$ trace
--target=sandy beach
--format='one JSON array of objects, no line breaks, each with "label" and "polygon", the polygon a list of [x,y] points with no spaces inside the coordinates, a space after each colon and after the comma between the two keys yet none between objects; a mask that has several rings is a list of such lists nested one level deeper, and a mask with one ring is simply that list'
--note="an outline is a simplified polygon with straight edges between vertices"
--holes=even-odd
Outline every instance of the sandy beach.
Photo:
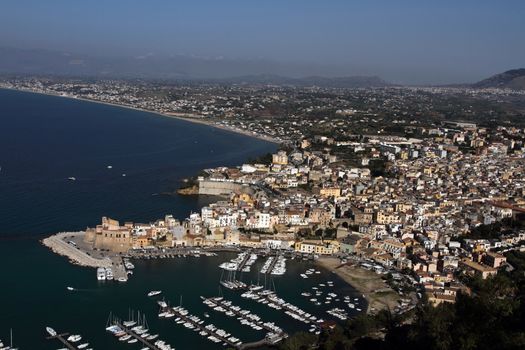
[{"label": "sandy beach", "polygon": [[373,272],[358,267],[346,265],[342,266],[338,258],[326,257],[321,257],[316,261],[319,265],[335,273],[354,288],[364,295],[368,303],[367,313],[375,313],[380,310],[389,308],[393,310],[395,306],[398,306],[399,295],[393,290],[382,280],[381,276]]},{"label": "sandy beach", "polygon": [[0,87],[3,89],[34,93],[52,96],[61,97],[95,103],[130,109],[155,114],[162,117],[173,118],[193,123],[200,124],[235,133],[273,143],[278,144],[283,142],[269,136],[258,134],[248,131],[226,126],[204,118],[203,116],[199,115],[180,113],[162,113],[157,111],[144,109],[122,104],[103,101],[92,99],[60,94],[56,93],[31,90],[29,89],[20,89],[5,87]]}]

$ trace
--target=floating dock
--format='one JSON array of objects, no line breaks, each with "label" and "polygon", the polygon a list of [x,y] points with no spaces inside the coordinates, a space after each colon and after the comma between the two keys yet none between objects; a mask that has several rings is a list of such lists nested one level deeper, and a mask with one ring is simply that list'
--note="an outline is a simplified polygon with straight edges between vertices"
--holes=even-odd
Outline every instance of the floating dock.
[{"label": "floating dock", "polygon": [[78,346],[75,345],[69,341],[65,338],[63,337],[66,337],[70,334],[68,333],[58,333],[54,336],[49,336],[45,339],[58,339],[67,349],[72,350],[78,350]]},{"label": "floating dock", "polygon": [[243,259],[239,265],[238,264],[237,271],[242,271],[249,259],[250,259],[251,255],[250,253],[246,253]]},{"label": "floating dock", "polygon": [[286,302],[282,299],[277,296],[274,292],[268,290],[264,290],[260,292],[256,292],[248,291],[242,294],[241,297],[253,300],[259,303],[267,305],[267,306],[276,310],[284,310],[283,312],[289,316],[299,321],[309,324],[312,322],[321,322],[316,317],[302,310],[296,306]]},{"label": "floating dock", "polygon": [[[190,324],[193,328],[186,327],[193,330],[194,327],[198,331],[206,333],[205,335],[209,340],[214,341],[208,337],[214,337],[220,341],[215,343],[222,343],[234,348],[241,349],[242,343],[239,339],[234,337],[230,334],[226,335],[218,333],[219,329],[217,329],[213,324],[204,325],[202,320],[195,316],[190,314],[187,310],[181,307],[174,307],[172,308],[167,306],[165,307],[161,307],[161,312],[174,314],[178,318],[184,322],[183,325]],[[238,340],[229,340],[233,337]]]},{"label": "floating dock", "polygon": [[[237,316],[240,322],[244,323],[240,320],[244,320],[246,325],[251,326],[250,324],[255,325],[268,332],[278,336],[281,340],[289,336],[279,327],[272,323],[262,321],[259,316],[252,313],[248,310],[242,310],[239,306],[233,305],[231,301],[226,300],[221,297],[206,298],[202,297],[203,303],[216,311],[225,313],[229,312],[233,316]],[[225,311],[217,310],[217,307],[221,307]]]},{"label": "floating dock", "polygon": [[[129,335],[131,339],[135,339],[139,342],[142,343],[143,347],[147,348],[151,350],[170,350],[175,349],[163,341],[159,339],[155,338],[157,340],[148,340],[147,337],[143,337],[138,333],[133,330],[133,326],[127,326],[117,318],[113,318],[110,314],[111,321],[107,324],[106,330],[114,335],[119,338],[123,336]],[[149,330],[145,329],[145,333]],[[156,338],[159,335],[155,335]]]}]

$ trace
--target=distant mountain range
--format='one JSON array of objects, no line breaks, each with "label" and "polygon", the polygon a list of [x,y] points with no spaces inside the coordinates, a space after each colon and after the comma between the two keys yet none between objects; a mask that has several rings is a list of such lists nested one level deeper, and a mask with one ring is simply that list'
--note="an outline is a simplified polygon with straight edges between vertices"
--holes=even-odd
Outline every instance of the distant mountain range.
[{"label": "distant mountain range", "polygon": [[497,74],[473,84],[471,84],[471,87],[478,88],[506,88],[518,90],[525,90],[525,68],[509,70],[503,73]]},{"label": "distant mountain range", "polygon": [[350,88],[363,87],[378,87],[391,85],[389,83],[375,76],[355,76],[331,78],[321,76],[327,67],[311,64],[284,63],[265,60],[254,60],[226,59],[219,57],[199,57],[183,55],[159,56],[151,54],[133,57],[101,57],[38,49],[32,50],[0,47],[0,74],[75,76],[76,77],[137,78],[190,81],[209,80],[220,82],[255,84],[264,84]]},{"label": "distant mountain range", "polygon": [[[76,77],[160,79],[171,81],[213,81],[222,83],[288,85],[301,87],[310,86],[344,88],[386,87],[394,85],[376,76],[326,77],[327,73],[334,76],[336,72],[331,72],[329,66],[304,63],[285,63],[260,59],[249,60],[245,59],[228,59],[221,57],[202,57],[187,55],[172,55],[168,56],[149,54],[132,57],[103,57],[40,49],[23,49],[7,47],[0,47],[0,75],[48,75]],[[473,84],[457,84],[452,86],[480,88],[498,87],[502,88],[525,89],[525,69],[514,69],[491,77]]]}]

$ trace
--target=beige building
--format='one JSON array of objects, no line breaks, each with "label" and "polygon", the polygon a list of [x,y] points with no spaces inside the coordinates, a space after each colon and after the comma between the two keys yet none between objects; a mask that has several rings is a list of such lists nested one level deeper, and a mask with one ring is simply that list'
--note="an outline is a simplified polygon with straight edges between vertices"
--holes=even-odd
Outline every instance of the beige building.
[{"label": "beige building", "polygon": [[279,151],[278,153],[274,154],[272,154],[272,163],[274,164],[283,165],[287,165],[288,163],[288,157],[285,151]]},{"label": "beige building", "polygon": [[92,244],[94,248],[101,249],[107,249],[114,252],[127,252],[132,246],[132,236],[131,231],[132,227],[132,223],[126,223],[125,226],[120,226],[118,221],[103,216],[101,225],[97,225],[95,229],[87,229],[84,240],[88,243]]},{"label": "beige building", "polygon": [[322,255],[331,255],[340,252],[340,244],[338,241],[326,240],[322,241],[318,240],[306,240],[299,242],[295,243],[295,251],[300,253],[304,253]]}]

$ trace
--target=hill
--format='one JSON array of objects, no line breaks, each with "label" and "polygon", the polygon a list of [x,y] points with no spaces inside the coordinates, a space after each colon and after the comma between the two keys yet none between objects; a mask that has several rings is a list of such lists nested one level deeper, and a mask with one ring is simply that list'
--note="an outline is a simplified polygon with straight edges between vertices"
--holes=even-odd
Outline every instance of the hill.
[{"label": "hill", "polygon": [[510,70],[499,74],[497,74],[473,84],[471,86],[475,88],[506,88],[518,90],[525,90],[525,68]]}]

